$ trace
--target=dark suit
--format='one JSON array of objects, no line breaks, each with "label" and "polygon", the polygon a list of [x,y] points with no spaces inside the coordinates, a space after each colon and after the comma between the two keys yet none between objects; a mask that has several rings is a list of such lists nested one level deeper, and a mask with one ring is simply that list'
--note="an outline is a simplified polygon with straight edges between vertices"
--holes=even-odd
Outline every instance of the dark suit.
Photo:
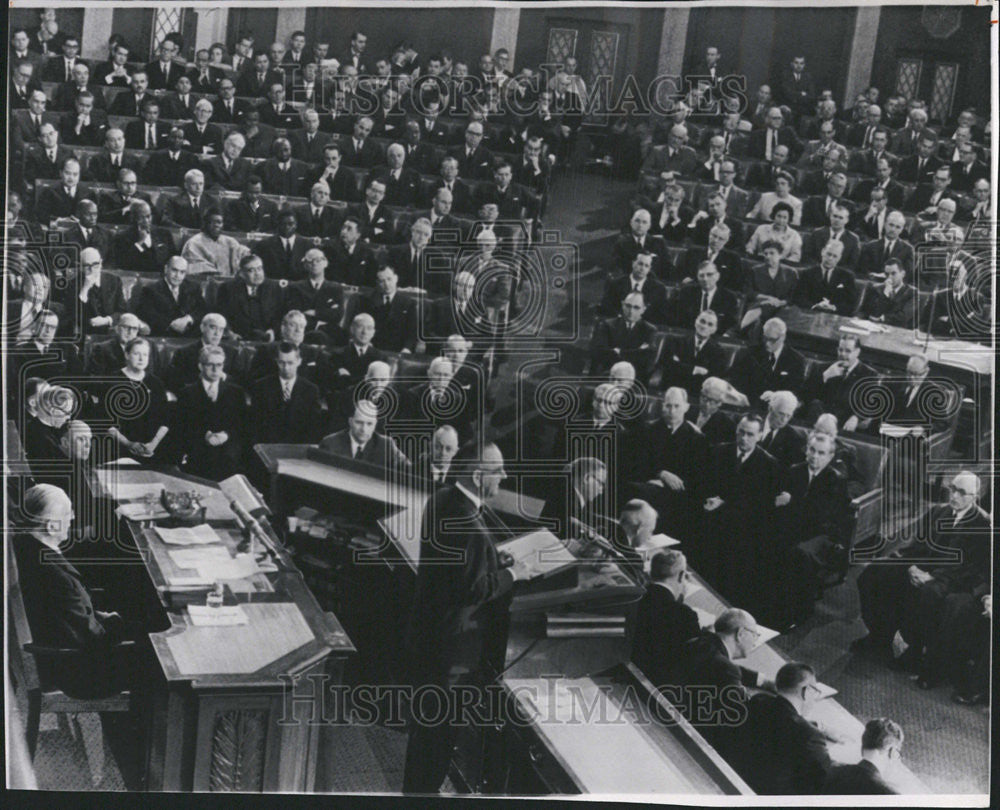
[{"label": "dark suit", "polygon": [[149,88],[153,90],[173,90],[177,80],[185,74],[184,68],[176,62],[168,63],[166,73],[159,60],[154,60],[146,64],[145,69],[149,79]]},{"label": "dark suit", "polygon": [[[99,222],[115,225],[125,225],[131,223],[131,209],[126,212],[125,208],[133,202],[140,200],[148,204],[152,210],[152,202],[146,194],[137,193],[126,202],[120,191],[103,192],[96,200],[99,210]],[[106,257],[106,253],[101,254]]]},{"label": "dark suit", "polygon": [[137,97],[133,92],[127,91],[125,92],[119,92],[112,101],[108,109],[108,114],[113,115],[135,117],[140,117],[142,112],[142,105],[146,100],[155,98],[151,92],[144,93],[141,97]]},{"label": "dark suit", "polygon": [[772,364],[768,352],[763,346],[745,347],[736,354],[729,372],[729,380],[736,388],[747,396],[753,406],[757,402],[761,394],[767,391],[789,390],[797,394],[801,392],[804,379],[805,364],[801,354],[786,344],[782,349],[776,364]]},{"label": "dark suit", "polygon": [[[667,321],[667,290],[665,286],[650,275],[642,284],[641,291],[645,301],[646,307],[644,318],[653,323],[661,324]],[[633,290],[635,283],[630,274],[608,281],[600,306],[600,314],[611,318],[620,312],[623,299]]]},{"label": "dark suit", "polygon": [[459,175],[468,180],[479,179],[492,180],[494,157],[490,150],[481,144],[469,155],[466,147],[463,143],[462,145],[450,148],[448,155],[457,159],[459,166]]},{"label": "dark suit", "polygon": [[[675,299],[673,324],[683,328],[690,328],[702,310],[703,291],[699,285],[695,284],[682,286]],[[735,295],[719,285],[715,290],[708,308],[715,312],[718,322],[718,333],[722,334],[738,324],[739,318],[739,303]]]},{"label": "dark suit", "polygon": [[749,700],[747,717],[738,734],[743,743],[733,765],[757,794],[772,795],[812,795],[820,792],[831,764],[825,738],[818,729],[798,713],[792,704],[781,695],[757,694]]},{"label": "dark suit", "polygon": [[102,259],[106,260],[110,257],[111,235],[107,229],[99,225],[90,228],[88,233],[84,237],[83,228],[77,222],[63,233],[64,243],[75,245],[81,249],[88,247],[96,248],[100,252]]},{"label": "dark suit", "polygon": [[[780,430],[773,430],[765,437],[761,439],[757,446],[771,454],[778,462],[782,469],[787,469],[794,464],[798,464],[805,459],[806,438],[790,425],[786,425]],[[763,429],[767,429],[766,422]]]},{"label": "dark suit", "polygon": [[189,196],[185,191],[175,196],[168,199],[163,209],[162,219],[163,225],[169,225],[202,230],[207,216],[212,213],[222,213],[218,201],[203,193],[198,200],[199,204],[197,208],[193,207]]},{"label": "dark suit", "polygon": [[[329,358],[327,367],[323,372],[326,390],[342,390],[355,385],[364,378],[369,365],[373,362],[385,360],[384,355],[373,345],[369,344],[363,354],[359,355],[356,346],[350,342],[341,349],[332,351]],[[339,373],[340,369],[347,371],[346,376]]]},{"label": "dark suit", "polygon": [[641,247],[638,241],[632,234],[628,233],[618,237],[615,241],[612,248],[612,259],[615,269],[626,275],[631,272],[631,264],[640,251],[651,253],[653,257],[652,274],[661,280],[668,280],[672,274],[673,266],[668,254],[666,244],[662,237],[646,234]]},{"label": "dark suit", "polygon": [[380,244],[392,244],[395,240],[395,235],[392,218],[384,203],[380,203],[374,211],[370,212],[367,203],[362,202],[349,205],[348,213],[360,219],[361,227],[361,238],[365,241]]},{"label": "dark suit", "polygon": [[[509,596],[514,579],[509,571],[500,569],[491,529],[482,512],[455,485],[438,489],[425,509],[414,604],[411,616],[408,650],[410,664],[409,681],[415,685],[434,685],[446,689],[460,681],[489,682],[503,666],[506,647]],[[443,782],[450,761],[454,728],[448,723],[417,724],[410,737],[405,765],[403,791],[436,792]],[[450,523],[455,529],[442,529]]]},{"label": "dark suit", "polygon": [[400,469],[409,468],[410,463],[397,447],[393,439],[377,433],[372,436],[357,456],[352,456],[352,448],[349,430],[345,429],[336,433],[328,435],[319,442],[319,449],[340,456],[357,459],[379,467],[383,470],[387,470],[391,466]]},{"label": "dark suit", "polygon": [[399,279],[399,287],[426,287],[425,273],[431,252],[427,252],[426,248],[415,258],[411,242],[405,244],[392,246],[387,252],[386,264],[395,270]]},{"label": "dark suit", "polygon": [[615,363],[621,360],[626,360],[632,363],[636,370],[637,379],[646,382],[651,371],[652,364],[655,360],[655,349],[653,341],[655,329],[649,322],[642,319],[629,330],[623,317],[619,316],[599,321],[595,327],[590,344],[591,366],[590,372],[592,376],[601,376]]},{"label": "dark suit", "polygon": [[[831,228],[827,226],[816,229],[805,238],[803,248],[803,262],[813,261],[818,262],[823,248],[830,240]],[[837,267],[843,267],[854,271],[858,267],[860,252],[860,243],[858,237],[850,231],[845,229],[842,234],[840,240],[843,245],[843,250]]]},{"label": "dark suit", "polygon": [[678,648],[685,642],[699,635],[700,630],[697,614],[691,608],[675,598],[669,588],[651,582],[638,605],[632,647],[632,660],[657,687],[670,683],[668,671],[676,658]]},{"label": "dark suit", "polygon": [[58,128],[60,137],[60,142],[64,144],[88,146],[99,146],[103,144],[107,127],[100,114],[92,113],[90,119],[90,123],[84,126],[77,133],[77,115],[75,111],[65,113],[60,119]]},{"label": "dark suit", "polygon": [[53,219],[70,217],[75,215],[77,205],[85,196],[78,185],[73,196],[68,195],[62,183],[42,189],[39,193],[35,209],[36,216],[39,221],[47,224]]},{"label": "dark suit", "polygon": [[370,169],[384,161],[381,146],[367,137],[361,144],[360,151],[356,148],[353,136],[346,136],[341,139],[342,164],[348,166]]},{"label": "dark suit", "polygon": [[855,152],[851,155],[848,164],[848,171],[874,177],[877,175],[877,164],[880,159],[888,160],[891,164],[895,164],[896,160],[895,156],[886,151],[880,153],[876,153],[871,149],[863,151]]},{"label": "dark suit", "polygon": [[884,294],[884,284],[871,282],[866,291],[861,306],[860,315],[866,318],[882,318],[885,324],[913,330],[916,326],[916,291],[912,286],[904,283],[890,298]]},{"label": "dark suit", "polygon": [[193,66],[188,69],[186,76],[190,79],[194,91],[209,94],[213,94],[217,92],[218,85],[226,74],[222,69],[214,67],[207,67],[206,76],[202,77],[201,72],[197,66]]},{"label": "dark suit", "polygon": [[103,151],[99,154],[92,156],[88,162],[84,177],[88,180],[103,183],[115,183],[122,168],[132,169],[138,176],[142,170],[142,163],[134,157],[124,153],[120,159],[118,165],[113,164],[109,153]]},{"label": "dark suit", "polygon": [[252,209],[246,198],[242,196],[228,202],[225,215],[225,230],[245,232],[267,232],[273,230],[275,226],[274,220],[278,211],[277,204],[271,200],[261,197],[258,201],[256,210]]},{"label": "dark suit", "polygon": [[217,294],[216,310],[226,317],[229,328],[245,340],[263,340],[266,330],[272,330],[276,335],[280,327],[280,321],[284,313],[283,304],[283,290],[274,279],[268,278],[257,288],[255,297],[251,298],[248,293],[246,283],[241,279],[235,278],[223,283],[219,288]]},{"label": "dark suit", "polygon": [[61,145],[56,148],[54,161],[49,161],[46,149],[39,144],[34,144],[29,147],[25,156],[24,176],[26,180],[46,179],[61,180],[61,165],[67,158],[76,156],[72,149]]},{"label": "dark suit", "polygon": [[[452,211],[459,214],[470,214],[475,213],[474,206],[473,195],[467,184],[461,180],[456,179],[452,184],[451,190],[453,199],[452,204]],[[445,180],[438,178],[432,185],[428,198],[432,201],[438,190],[446,185]]]},{"label": "dark suit", "polygon": [[[708,339],[697,352],[695,346],[696,341],[692,334],[669,339],[661,356],[660,364],[663,371],[663,386],[679,386],[685,388],[691,398],[696,398],[705,379],[710,376],[722,377],[725,372],[727,364],[726,353],[714,337]],[[706,369],[706,374],[694,374],[693,370],[696,366]]]},{"label": "dark suit", "polygon": [[[802,150],[802,144],[790,126],[782,126],[777,132],[777,142],[775,146],[783,145],[789,147],[789,163],[795,161]],[[749,138],[747,153],[751,157],[761,160],[766,160],[767,139],[771,130],[767,128],[752,132]]]},{"label": "dark suit", "polygon": [[343,314],[343,292],[339,285],[325,280],[317,290],[307,278],[288,284],[285,290],[285,311],[298,310],[304,313],[308,310],[315,310],[315,315],[307,315],[307,332],[320,329],[328,333],[338,344],[345,339],[340,324]]},{"label": "dark suit", "polygon": [[949,187],[942,192],[934,199],[937,193],[931,185],[927,184],[919,184],[903,206],[903,210],[907,212],[919,213],[945,199],[949,199],[956,200],[957,205],[956,195]]},{"label": "dark suit", "polygon": [[[829,216],[827,210],[828,194],[818,196],[812,196],[806,199],[802,207],[801,223],[803,227],[823,227],[829,224]],[[853,206],[847,197],[842,196],[835,201],[847,208],[849,214],[853,213]]]},{"label": "dark suit", "polygon": [[889,795],[897,793],[882,778],[876,766],[867,760],[861,760],[857,764],[845,765],[835,765],[829,771],[821,793],[828,795]]},{"label": "dark suit", "polygon": [[697,153],[691,147],[683,146],[676,150],[671,155],[669,147],[665,145],[653,147],[643,164],[643,171],[661,172],[668,171],[677,173],[690,178],[694,178],[699,165]]},{"label": "dark suit", "polygon": [[[219,381],[217,400],[213,403],[207,395],[200,379],[182,390],[178,395],[175,426],[177,445],[188,461],[181,467],[213,480],[221,480],[243,468],[242,461],[246,438],[246,394],[243,388],[227,381]],[[205,439],[207,431],[228,433],[228,441],[218,446],[210,446]]]},{"label": "dark suit", "polygon": [[288,197],[303,196],[307,195],[306,179],[310,169],[309,165],[304,162],[290,157],[288,170],[284,171],[280,168],[279,161],[275,158],[270,158],[256,168],[256,174],[261,177],[264,192],[268,194],[282,195]]},{"label": "dark suit", "polygon": [[359,239],[355,244],[353,251],[349,252],[341,240],[337,240],[326,250],[330,259],[329,276],[333,281],[355,286],[374,286],[377,263],[373,249]]},{"label": "dark suit", "polygon": [[[128,307],[123,292],[121,279],[110,273],[102,273],[99,288],[91,288],[86,302],[81,302],[75,294],[67,303],[72,306],[80,306],[79,319],[82,331],[85,335],[92,334],[109,334],[111,326],[97,328],[90,325],[90,319],[97,317],[103,317],[110,316],[116,319],[121,314],[127,311]],[[75,293],[77,285],[83,286],[78,280],[76,285],[70,285]]]},{"label": "dark suit", "polygon": [[[886,649],[897,630],[901,631],[904,639],[919,650],[925,643],[932,642],[940,619],[942,604],[948,595],[959,593],[988,594],[990,570],[990,539],[989,516],[975,505],[957,522],[954,510],[948,504],[934,505],[924,519],[923,534],[929,541],[916,541],[902,548],[885,562],[868,565],[857,580],[861,603],[861,614],[872,640]],[[908,572],[910,562],[933,576],[933,581],[919,587],[911,585]]]},{"label": "dark suit", "polygon": [[863,245],[859,254],[858,271],[858,276],[869,276],[875,273],[883,274],[886,261],[890,258],[897,259],[908,273],[912,272],[914,264],[914,250],[910,243],[900,238],[896,239],[890,251],[886,255],[887,240],[884,238],[871,240]]},{"label": "dark suit", "polygon": [[704,435],[691,422],[685,421],[673,432],[661,417],[647,427],[642,437],[641,448],[637,461],[638,467],[633,474],[634,480],[644,482],[658,477],[660,472],[665,470],[674,473],[684,482],[685,488],[677,492],[666,486],[644,485],[647,498],[660,513],[660,524],[667,533],[683,541],[693,538],[702,496],[701,492],[708,456],[708,443]]},{"label": "dark suit", "polygon": [[797,79],[792,67],[787,65],[782,68],[777,84],[777,98],[792,109],[796,115],[809,115],[813,112],[813,108],[816,97],[815,83],[811,74],[806,70],[801,71]]},{"label": "dark suit", "polygon": [[[889,208],[898,210],[903,206],[905,191],[902,185],[894,179],[890,179],[888,183],[882,186],[875,180],[863,180],[856,185],[851,195],[851,199],[863,206],[861,213],[863,214],[871,198],[871,193],[878,184],[886,193],[886,198]],[[825,193],[825,185],[818,193]]]},{"label": "dark suit", "polygon": [[[471,388],[465,389],[457,382],[453,380],[442,395],[441,401],[436,401],[429,382],[420,383],[403,394],[403,411],[407,419],[425,425],[432,425],[435,429],[446,424],[451,425],[458,433],[460,442],[469,441],[472,437],[472,424],[477,417],[478,399],[475,392]],[[405,380],[399,380],[400,384],[405,384]]]},{"label": "dark suit", "polygon": [[158,228],[153,228],[150,233],[151,243],[148,249],[144,246],[140,249],[137,245],[139,238],[138,232],[133,226],[119,233],[113,243],[114,265],[145,273],[153,273],[162,272],[164,265],[174,252],[169,234],[163,235]]},{"label": "dark suit", "polygon": [[112,646],[121,638],[123,627],[120,619],[96,610],[79,572],[62,554],[47,547],[27,532],[14,534],[10,539],[16,556],[20,589],[34,644],[42,646],[74,650],[72,654],[56,658],[38,657],[39,673],[44,689],[59,689],[72,697],[83,698],[107,697],[130,687],[133,669]]},{"label": "dark suit", "polygon": [[375,334],[373,342],[378,349],[385,351],[398,352],[404,349],[415,350],[418,337],[418,314],[416,302],[399,294],[394,295],[388,308],[384,305],[382,293],[378,289],[361,300],[358,311],[370,313],[375,321]]},{"label": "dark suit", "polygon": [[145,285],[133,291],[132,307],[135,314],[149,325],[151,335],[155,336],[166,335],[177,336],[168,326],[172,321],[186,315],[192,315],[192,324],[184,334],[189,335],[197,334],[201,318],[206,314],[207,309],[199,283],[191,279],[184,279],[180,287],[176,302],[165,281],[161,278],[152,284]]},{"label": "dark suit", "polygon": [[298,110],[286,103],[276,109],[274,103],[266,102],[258,107],[261,123],[270,126],[281,129],[300,129],[302,125],[301,118]]},{"label": "dark suit", "polygon": [[291,254],[286,250],[281,237],[277,235],[271,236],[253,245],[253,252],[263,260],[266,274],[269,279],[277,279],[300,280],[306,275],[302,260],[305,255],[313,246],[310,239],[303,235],[297,233],[294,238]]},{"label": "dark suit", "polygon": [[372,179],[378,179],[385,185],[386,189],[384,204],[405,207],[413,207],[418,205],[421,192],[421,179],[418,171],[411,168],[401,168],[399,178],[393,178],[389,167],[377,167],[371,173],[365,183]]},{"label": "dark suit", "polygon": [[[129,121],[124,130],[126,147],[130,149],[147,150],[146,141],[147,124],[143,119]],[[153,126],[156,148],[161,148],[168,143],[169,127],[165,122],[158,120]]]},{"label": "dark suit", "polygon": [[991,334],[989,308],[981,294],[976,290],[969,288],[961,298],[956,298],[950,289],[940,290],[934,293],[925,305],[920,321],[921,328],[936,336],[958,338],[967,340],[988,341]]},{"label": "dark suit", "polygon": [[989,179],[990,168],[987,164],[978,160],[967,168],[965,164],[958,162],[951,163],[952,175],[951,189],[965,193],[971,193],[976,182],[981,179]]},{"label": "dark suit", "polygon": [[300,376],[295,381],[289,401],[284,400],[280,378],[275,374],[259,380],[251,389],[252,412],[254,419],[252,444],[263,443],[279,443],[310,444],[316,442],[320,435],[319,417],[320,413],[320,403],[319,390],[316,385]]},{"label": "dark suit", "polygon": [[332,238],[339,233],[340,215],[338,210],[330,206],[322,206],[319,217],[314,216],[312,203],[296,207],[295,212],[298,224],[297,233],[302,237],[313,237]]},{"label": "dark suit", "polygon": [[[200,374],[199,357],[203,344],[200,338],[190,343],[176,349],[173,353],[169,367],[163,377],[168,389],[176,393],[180,392],[187,386],[198,382]],[[236,378],[235,367],[238,359],[237,348],[234,344],[226,343],[219,343],[225,355],[224,366],[224,371],[231,382],[240,382]]]},{"label": "dark suit", "polygon": [[332,179],[328,176],[324,179],[325,164],[321,164],[308,179],[309,188],[323,178],[330,190],[330,199],[345,202],[355,202],[358,198],[357,183],[353,172],[349,168],[341,166]]},{"label": "dark suit", "polygon": [[832,270],[828,282],[824,277],[822,268],[818,266],[809,267],[801,272],[795,295],[795,303],[803,309],[808,309],[825,298],[836,307],[836,312],[841,315],[852,315],[857,307],[857,297],[854,272],[839,265]]},{"label": "dark suit", "polygon": [[240,124],[251,107],[249,103],[242,99],[234,98],[232,112],[228,108],[223,100],[220,98],[213,101],[213,114],[211,120],[218,124]]},{"label": "dark suit", "polygon": [[261,79],[255,69],[253,66],[243,73],[236,79],[236,95],[240,97],[258,98],[265,98],[270,90],[271,85],[277,83],[284,84],[282,74],[273,69],[269,69]]},{"label": "dark suit", "polygon": [[942,163],[934,154],[924,160],[921,168],[921,159],[917,154],[912,154],[900,161],[897,168],[896,177],[899,181],[907,183],[929,183],[931,178]]},{"label": "dark suit", "polygon": [[206,187],[215,188],[221,188],[231,191],[241,191],[245,189],[252,170],[250,162],[243,158],[238,158],[232,162],[230,168],[226,169],[224,157],[218,154],[207,161],[203,161],[200,167],[205,175]]},{"label": "dark suit", "polygon": [[319,132],[313,133],[311,140],[303,129],[297,129],[288,133],[288,139],[291,145],[293,157],[310,164],[324,164],[324,148],[331,140],[329,134]]},{"label": "dark suit", "polygon": [[853,390],[865,381],[877,378],[879,374],[872,368],[859,361],[849,372],[831,378],[824,382],[821,376],[828,366],[815,366],[811,380],[807,380],[806,386],[809,392],[806,398],[813,398],[815,401],[811,407],[813,414],[818,417],[823,412],[834,413],[841,427],[850,416],[855,415],[856,409],[851,405],[852,397],[857,398],[858,394],[852,394]]},{"label": "dark suit", "polygon": [[104,110],[106,106],[102,89],[89,84],[83,90],[74,83],[62,83],[56,88],[51,105],[52,111],[65,111],[70,112],[76,110],[76,99],[84,92],[90,92],[94,97],[93,110]]},{"label": "dark suit", "polygon": [[198,158],[190,152],[182,150],[176,153],[176,158],[172,157],[169,149],[160,149],[150,155],[140,174],[143,184],[177,187],[183,186],[184,175],[191,169],[201,167]]},{"label": "dark suit", "polygon": [[183,130],[185,139],[188,143],[185,148],[197,155],[209,154],[218,155],[222,152],[223,133],[218,125],[211,123],[206,124],[203,130],[199,131],[197,123],[193,122],[184,125]]}]

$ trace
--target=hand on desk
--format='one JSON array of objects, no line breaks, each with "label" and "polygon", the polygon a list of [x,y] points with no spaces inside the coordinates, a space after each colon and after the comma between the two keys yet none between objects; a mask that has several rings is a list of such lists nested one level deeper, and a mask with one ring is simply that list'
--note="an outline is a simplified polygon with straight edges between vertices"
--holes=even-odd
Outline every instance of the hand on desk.
[{"label": "hand on desk", "polygon": [[675,491],[683,491],[685,487],[683,480],[675,474],[665,470],[659,472],[659,480],[666,486]]},{"label": "hand on desk", "polygon": [[836,312],[836,308],[827,298],[823,298],[821,301],[813,305],[811,309],[817,309],[830,312]]}]

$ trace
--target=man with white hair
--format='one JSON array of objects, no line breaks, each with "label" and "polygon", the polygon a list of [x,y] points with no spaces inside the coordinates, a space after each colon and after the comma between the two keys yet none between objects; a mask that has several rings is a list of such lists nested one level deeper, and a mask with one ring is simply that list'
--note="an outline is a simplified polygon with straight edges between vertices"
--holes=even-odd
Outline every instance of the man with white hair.
[{"label": "man with white hair", "polygon": [[195,327],[207,310],[200,284],[196,281],[187,278],[188,266],[187,260],[180,256],[172,256],[163,267],[163,277],[152,284],[144,285],[133,292],[132,310],[148,327],[152,336],[186,336],[194,333]]},{"label": "man with white hair", "polygon": [[207,175],[206,179],[210,188],[220,188],[231,191],[242,191],[246,186],[252,170],[250,162],[241,156],[246,144],[246,138],[238,131],[232,130],[225,138],[221,146],[221,154],[218,154],[201,163]]},{"label": "man with white hair", "polygon": [[729,399],[731,385],[718,377],[711,376],[704,379],[700,389],[698,400],[698,413],[692,421],[697,428],[704,434],[710,446],[731,442],[734,437],[734,423],[730,418],[721,408]]},{"label": "man with white hair", "polygon": [[406,155],[405,147],[399,143],[393,142],[386,151],[386,165],[375,167],[368,177],[381,179],[385,186],[385,192],[384,203],[388,205],[413,207],[418,205],[422,190],[419,170],[404,166]]},{"label": "man with white hair", "polygon": [[212,104],[208,99],[202,98],[195,103],[193,109],[193,121],[184,125],[183,129],[186,143],[185,148],[198,155],[218,155],[222,150],[222,130],[218,125],[210,122],[214,109]]},{"label": "man with white hair", "polygon": [[755,405],[767,393],[781,389],[797,393],[801,391],[805,372],[805,363],[802,355],[786,343],[787,326],[780,318],[774,317],[764,323],[760,345],[740,349],[735,356],[728,376],[734,387],[747,396],[751,405]]},{"label": "man with white hair", "polygon": [[77,294],[67,300],[68,305],[77,310],[79,322],[85,335],[108,335],[115,321],[127,308],[120,277],[102,273],[103,260],[100,253],[96,248],[86,247],[79,253],[79,269],[75,282],[69,286]]},{"label": "man with white hair", "polygon": [[199,325],[200,339],[176,349],[170,359],[170,367],[163,376],[168,388],[176,394],[198,379],[198,361],[202,349],[220,347],[225,354],[225,363],[222,368],[223,377],[229,377],[233,372],[233,368],[237,358],[237,347],[223,339],[226,335],[226,319],[217,312],[206,312]]},{"label": "man with white hair", "polygon": [[73,650],[65,656],[38,658],[39,674],[43,682],[77,698],[107,697],[136,686],[137,667],[129,654],[133,651],[116,646],[125,636],[125,622],[118,613],[96,610],[79,571],[62,555],[61,548],[68,540],[74,516],[73,503],[63,490],[51,484],[38,484],[24,493],[19,527],[10,539],[17,563],[19,584],[34,643],[42,646]]},{"label": "man with white hair", "polygon": [[383,355],[372,343],[375,333],[375,320],[369,313],[358,313],[353,318],[349,327],[349,339],[347,344],[342,348],[332,352],[326,370],[325,390],[338,391],[352,387],[363,378],[370,364],[375,361],[384,359]]},{"label": "man with white hair", "polygon": [[[138,317],[130,312],[123,312],[117,319],[111,329],[113,336],[106,340],[95,342],[92,348],[86,372],[94,376],[107,376],[116,372],[125,366],[125,358],[124,347],[133,339],[139,336],[142,324]],[[150,344],[149,371],[160,376],[157,367],[157,355],[153,344]]]},{"label": "man with white hair", "polygon": [[460,439],[464,442],[472,438],[472,426],[478,415],[474,409],[476,399],[454,382],[454,367],[449,359],[442,356],[433,359],[427,369],[427,381],[414,386],[405,395],[404,412],[408,414],[410,419],[424,423],[431,423],[435,425],[450,424],[458,431]]},{"label": "man with white hair", "polygon": [[805,439],[789,424],[799,406],[799,402],[795,394],[789,391],[774,391],[768,399],[768,411],[763,424],[761,436],[759,441],[760,447],[776,458],[784,470],[804,460]]},{"label": "man with white hair", "polygon": [[914,247],[902,237],[906,222],[905,217],[900,211],[892,211],[886,215],[881,238],[867,242],[861,249],[858,270],[860,276],[874,276],[884,273],[887,264],[893,260],[899,262],[906,273],[912,272],[914,264]]},{"label": "man with white hair", "polygon": [[927,129],[928,115],[927,110],[915,106],[909,113],[906,125],[895,134],[892,143],[891,150],[895,155],[908,156],[915,154],[918,150],[918,143],[923,136],[931,136],[935,137],[931,131]]},{"label": "man with white hair", "polygon": [[445,423],[436,429],[432,437],[432,443],[430,452],[422,453],[416,465],[416,474],[425,482],[431,484],[435,487],[453,485],[457,479],[455,473],[451,469],[451,462],[460,447],[459,436],[455,428]]},{"label": "man with white hair", "polygon": [[643,164],[643,170],[657,172],[670,171],[693,179],[698,169],[699,162],[696,151],[687,144],[689,135],[688,128],[682,124],[674,124],[668,131],[666,145],[654,147],[647,156]]},{"label": "man with white hair", "polygon": [[184,174],[184,190],[179,194],[168,199],[162,215],[163,224],[168,226],[190,228],[201,230],[204,226],[208,213],[220,210],[216,201],[205,194],[205,174],[199,169],[192,169]]},{"label": "man with white hair", "polygon": [[296,232],[305,237],[327,239],[333,238],[337,233],[339,226],[339,213],[335,208],[328,206],[330,199],[330,189],[326,182],[319,180],[311,186],[308,203],[294,209],[298,224]]},{"label": "man with white hair", "polygon": [[324,164],[324,149],[330,141],[330,135],[320,131],[320,116],[316,109],[308,108],[301,113],[302,128],[290,131],[288,135],[292,150],[293,157],[311,164]]},{"label": "man with white hair", "polygon": [[375,322],[375,346],[382,351],[410,353],[417,349],[418,336],[418,314],[416,301],[399,293],[399,278],[394,268],[388,264],[376,270],[376,289],[363,297],[359,304],[359,311],[371,314]]},{"label": "man with white hair", "polygon": [[924,689],[937,685],[943,675],[938,662],[924,661],[924,646],[936,644],[945,606],[958,600],[958,594],[980,595],[990,592],[990,518],[978,504],[981,482],[974,473],[963,471],[953,477],[948,489],[948,502],[933,506],[924,519],[923,535],[928,541],[916,540],[889,554],[875,559],[865,568],[858,580],[862,617],[869,634],[851,645],[853,650],[865,650],[890,660],[892,639],[898,630],[910,646],[897,665],[915,672],[923,668]]},{"label": "man with white hair", "polygon": [[[433,287],[442,288],[442,280],[450,279],[450,274],[442,273],[429,273],[428,253],[424,253],[431,241],[433,229],[428,218],[419,217],[411,223],[409,241],[405,244],[390,247],[387,253],[387,263],[395,269],[399,278],[400,286],[404,288],[415,287],[426,289]],[[443,258],[440,252],[436,252],[436,262]],[[439,280],[442,275],[444,279]]]}]

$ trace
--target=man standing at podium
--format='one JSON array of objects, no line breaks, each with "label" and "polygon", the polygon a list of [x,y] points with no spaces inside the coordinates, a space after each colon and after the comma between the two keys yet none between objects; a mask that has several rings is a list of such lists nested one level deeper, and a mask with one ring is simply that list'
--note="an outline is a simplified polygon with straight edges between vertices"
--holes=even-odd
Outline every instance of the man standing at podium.
[{"label": "man standing at podium", "polygon": [[480,689],[497,677],[505,662],[511,591],[514,581],[528,576],[524,564],[502,569],[494,543],[494,527],[499,520],[487,504],[496,495],[505,476],[503,455],[495,444],[480,445],[472,443],[462,447],[451,462],[457,483],[439,488],[424,507],[415,600],[409,635],[410,677],[414,698],[411,707],[412,717],[403,778],[403,793],[438,793],[448,771],[457,722],[463,721],[462,706],[471,706],[464,689]]}]

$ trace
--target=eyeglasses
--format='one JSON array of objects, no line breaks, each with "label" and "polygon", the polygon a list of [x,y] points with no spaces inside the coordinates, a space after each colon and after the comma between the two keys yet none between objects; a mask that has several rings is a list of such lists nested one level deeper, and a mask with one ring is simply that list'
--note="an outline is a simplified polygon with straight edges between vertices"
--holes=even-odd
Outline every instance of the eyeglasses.
[{"label": "eyeglasses", "polygon": [[953,484],[948,487],[951,492],[958,495],[962,497],[966,497],[974,495],[975,493],[971,491],[964,490],[963,488],[956,486]]}]

